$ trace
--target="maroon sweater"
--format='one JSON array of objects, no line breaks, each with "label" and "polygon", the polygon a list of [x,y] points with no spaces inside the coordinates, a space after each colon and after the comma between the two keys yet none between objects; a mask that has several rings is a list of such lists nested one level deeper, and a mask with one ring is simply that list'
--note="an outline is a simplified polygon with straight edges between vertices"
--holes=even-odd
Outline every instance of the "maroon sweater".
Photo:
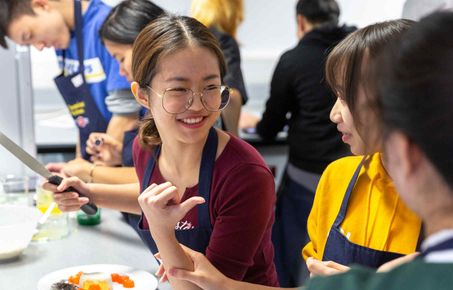
[{"label": "maroon sweater", "polygon": [[[216,161],[213,174],[209,206],[211,222],[213,229],[209,244],[206,250],[206,256],[222,273],[231,278],[248,282],[271,286],[279,286],[273,261],[274,251],[271,239],[271,230],[274,220],[275,190],[274,179],[272,174],[259,154],[253,147],[232,135],[230,140]],[[133,148],[134,163],[138,177],[141,183],[149,159],[152,153],[141,148],[136,138]],[[197,227],[197,211],[195,206],[176,226],[179,230]],[[150,182],[158,184],[166,182],[156,165]],[[182,201],[198,194],[198,184],[184,191]],[[145,219],[141,227],[148,228],[148,223]]]}]

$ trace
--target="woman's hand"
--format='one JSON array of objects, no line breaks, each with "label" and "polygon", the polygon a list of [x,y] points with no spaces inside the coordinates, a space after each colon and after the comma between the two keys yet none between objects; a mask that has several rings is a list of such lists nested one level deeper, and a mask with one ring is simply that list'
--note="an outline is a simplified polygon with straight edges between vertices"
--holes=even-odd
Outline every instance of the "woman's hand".
[{"label": "woman's hand", "polygon": [[160,277],[159,282],[160,283],[166,282],[168,281],[168,277],[164,266],[161,259],[160,253],[159,252],[155,254],[154,253],[154,257],[159,261],[159,267],[157,271],[155,272],[155,276]]},{"label": "woman's hand", "polygon": [[186,215],[188,211],[198,204],[204,203],[206,201],[201,197],[192,197],[181,203],[180,202],[180,197],[177,188],[168,182],[158,185],[152,184],[139,196],[138,201],[147,219],[151,233],[153,234],[153,237],[161,235],[165,236],[170,233],[174,234],[175,225]]},{"label": "woman's hand", "polygon": [[107,166],[116,166],[122,164],[122,150],[123,144],[114,138],[107,134],[103,133],[91,133],[86,143],[86,152],[92,156],[90,158],[92,162],[100,164]]},{"label": "woman's hand", "polygon": [[[77,177],[72,177],[68,178],[64,178],[60,185],[57,186],[46,181],[42,186],[46,190],[54,192],[54,199],[57,204],[59,209],[63,211],[75,211],[79,210],[81,206],[89,202],[89,197],[91,194],[89,186]],[[62,192],[70,187],[72,187],[87,197],[79,197],[78,192]]]},{"label": "woman's hand", "polygon": [[203,289],[207,290],[214,289],[218,290],[229,289],[242,289],[237,287],[229,286],[235,282],[228,278],[215,268],[204,255],[182,245],[181,246],[186,254],[193,262],[194,267],[194,271],[188,271],[188,270],[172,268],[167,271],[167,274],[169,277],[187,281],[192,283]]},{"label": "woman's hand", "polygon": [[78,177],[86,182],[91,181],[90,172],[93,164],[81,158],[77,158],[65,163],[50,163],[45,166],[50,171],[64,177],[70,177],[74,176]]},{"label": "woman's hand", "polygon": [[350,268],[341,264],[331,261],[322,261],[309,257],[306,261],[306,263],[307,267],[310,272],[310,276],[325,276],[342,273],[348,271]]}]

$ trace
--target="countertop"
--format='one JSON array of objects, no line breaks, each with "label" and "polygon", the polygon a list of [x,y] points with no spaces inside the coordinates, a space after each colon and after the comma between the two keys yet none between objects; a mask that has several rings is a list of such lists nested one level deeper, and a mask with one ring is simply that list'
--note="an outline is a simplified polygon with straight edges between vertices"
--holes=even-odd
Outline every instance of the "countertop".
[{"label": "countertop", "polygon": [[[17,260],[6,262],[0,262],[0,290],[28,290],[37,289],[37,282],[48,273],[61,269],[78,265],[97,264],[116,264],[129,266],[138,269],[147,271],[153,274],[157,269],[157,262],[136,233],[123,219],[120,213],[112,210],[102,209],[102,222],[96,226],[79,226],[73,219],[71,234],[67,237],[61,240],[45,242],[32,242]],[[167,290],[171,288],[168,283],[158,285],[160,290]]]}]

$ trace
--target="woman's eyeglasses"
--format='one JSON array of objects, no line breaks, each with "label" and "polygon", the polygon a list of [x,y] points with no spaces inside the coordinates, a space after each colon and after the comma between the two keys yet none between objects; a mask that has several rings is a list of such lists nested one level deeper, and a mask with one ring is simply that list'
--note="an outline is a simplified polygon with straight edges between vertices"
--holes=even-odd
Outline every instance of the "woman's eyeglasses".
[{"label": "woman's eyeglasses", "polygon": [[193,103],[196,93],[200,96],[201,102],[206,110],[212,112],[220,111],[226,107],[230,98],[230,90],[227,86],[219,85],[212,85],[203,89],[203,91],[199,93],[194,92],[188,88],[167,88],[161,95],[149,86],[146,86],[162,99],[162,106],[167,113],[174,114],[179,114],[188,110]]}]

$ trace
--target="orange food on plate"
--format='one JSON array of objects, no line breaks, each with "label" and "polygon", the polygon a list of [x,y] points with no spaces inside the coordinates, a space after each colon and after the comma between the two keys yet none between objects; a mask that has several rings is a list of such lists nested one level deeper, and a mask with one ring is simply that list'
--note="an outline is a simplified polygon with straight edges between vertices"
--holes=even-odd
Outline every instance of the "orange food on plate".
[{"label": "orange food on plate", "polygon": [[109,275],[105,273],[99,272],[88,273],[78,272],[77,274],[68,278],[68,282],[78,286],[82,288],[82,290],[113,290],[112,282],[120,284],[125,288],[135,288],[135,282],[127,275],[121,275],[117,273],[113,273]]},{"label": "orange food on plate", "polygon": [[133,280],[129,279],[125,279],[127,280],[124,280],[122,284],[124,288],[134,288],[135,284]]}]

